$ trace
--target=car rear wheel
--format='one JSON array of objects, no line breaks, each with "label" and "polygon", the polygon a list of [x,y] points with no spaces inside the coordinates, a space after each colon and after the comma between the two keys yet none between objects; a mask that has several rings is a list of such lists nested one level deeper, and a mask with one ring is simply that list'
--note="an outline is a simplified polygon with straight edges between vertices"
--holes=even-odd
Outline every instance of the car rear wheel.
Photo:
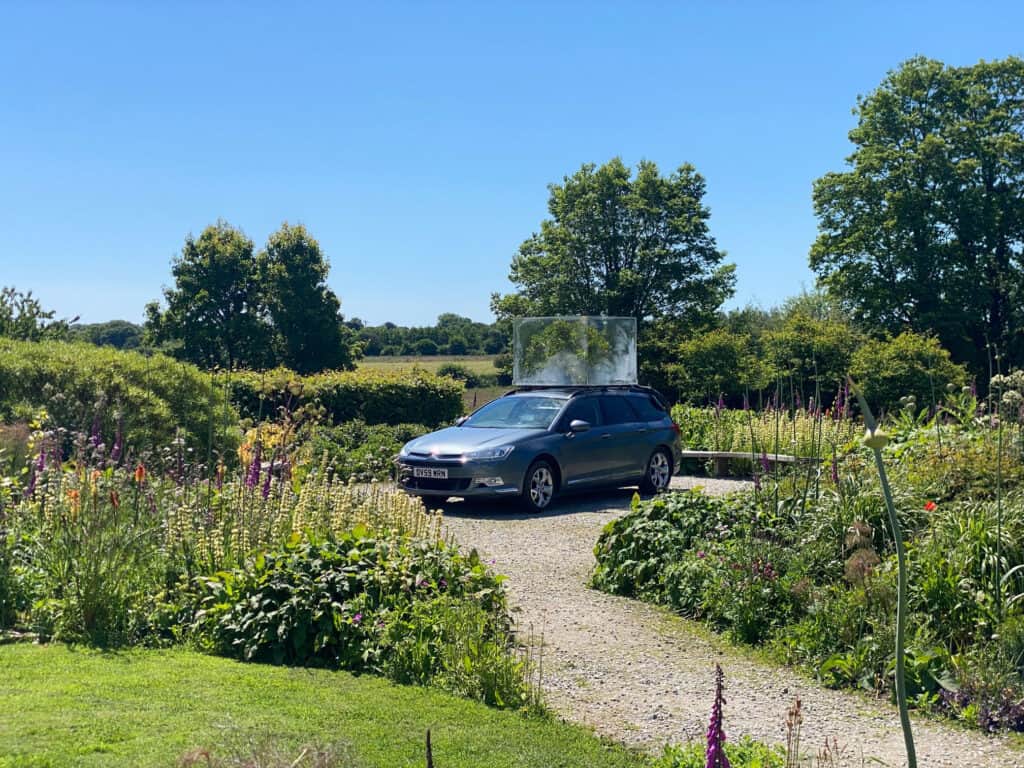
[{"label": "car rear wheel", "polygon": [[531,464],[526,474],[522,496],[522,502],[528,511],[537,513],[545,510],[551,503],[555,495],[556,487],[554,473],[550,464],[544,460],[539,460]]},{"label": "car rear wheel", "polygon": [[672,461],[667,451],[662,447],[653,452],[647,463],[646,470],[639,489],[646,494],[653,494],[668,489],[672,473]]}]

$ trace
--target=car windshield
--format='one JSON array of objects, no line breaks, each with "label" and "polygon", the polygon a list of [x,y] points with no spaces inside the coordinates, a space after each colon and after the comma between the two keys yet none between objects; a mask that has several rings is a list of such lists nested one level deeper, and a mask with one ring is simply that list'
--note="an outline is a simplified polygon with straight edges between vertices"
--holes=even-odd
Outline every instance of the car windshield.
[{"label": "car windshield", "polygon": [[479,409],[461,425],[465,427],[490,428],[526,428],[547,429],[567,401],[563,398],[537,396],[513,397],[500,398]]}]

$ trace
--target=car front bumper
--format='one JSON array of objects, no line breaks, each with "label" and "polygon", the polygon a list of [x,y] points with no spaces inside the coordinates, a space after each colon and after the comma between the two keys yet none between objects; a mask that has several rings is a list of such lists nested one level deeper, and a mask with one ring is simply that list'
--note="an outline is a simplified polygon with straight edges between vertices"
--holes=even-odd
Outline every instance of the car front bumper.
[{"label": "car front bumper", "polygon": [[[521,492],[524,471],[511,461],[482,462],[441,461],[411,457],[400,457],[397,463],[398,469],[397,478],[398,486],[410,494],[440,498],[453,497],[467,498],[476,497],[513,497]],[[417,469],[446,470],[447,478],[434,478],[416,477],[415,471]]]}]

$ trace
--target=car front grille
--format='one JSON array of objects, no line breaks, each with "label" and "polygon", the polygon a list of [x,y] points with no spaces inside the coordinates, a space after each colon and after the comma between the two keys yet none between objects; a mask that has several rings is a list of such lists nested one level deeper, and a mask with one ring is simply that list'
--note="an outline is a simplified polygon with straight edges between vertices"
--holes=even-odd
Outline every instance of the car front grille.
[{"label": "car front grille", "polygon": [[418,478],[410,476],[402,478],[402,484],[404,488],[411,490],[450,491],[452,492],[463,491],[469,488],[471,482],[471,478],[450,478],[446,479],[432,478]]}]

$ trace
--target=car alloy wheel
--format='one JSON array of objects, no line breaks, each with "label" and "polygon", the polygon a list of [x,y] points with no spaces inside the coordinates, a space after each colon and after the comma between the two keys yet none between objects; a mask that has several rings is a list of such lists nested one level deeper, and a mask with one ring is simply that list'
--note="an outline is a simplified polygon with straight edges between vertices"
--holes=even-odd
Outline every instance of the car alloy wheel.
[{"label": "car alloy wheel", "polygon": [[652,454],[648,462],[647,471],[641,489],[649,493],[657,493],[669,487],[672,471],[671,461],[664,450],[659,449]]},{"label": "car alloy wheel", "polygon": [[529,477],[527,490],[530,504],[537,511],[545,509],[550,503],[554,494],[554,478],[550,469],[546,464],[539,464],[532,469]]}]

